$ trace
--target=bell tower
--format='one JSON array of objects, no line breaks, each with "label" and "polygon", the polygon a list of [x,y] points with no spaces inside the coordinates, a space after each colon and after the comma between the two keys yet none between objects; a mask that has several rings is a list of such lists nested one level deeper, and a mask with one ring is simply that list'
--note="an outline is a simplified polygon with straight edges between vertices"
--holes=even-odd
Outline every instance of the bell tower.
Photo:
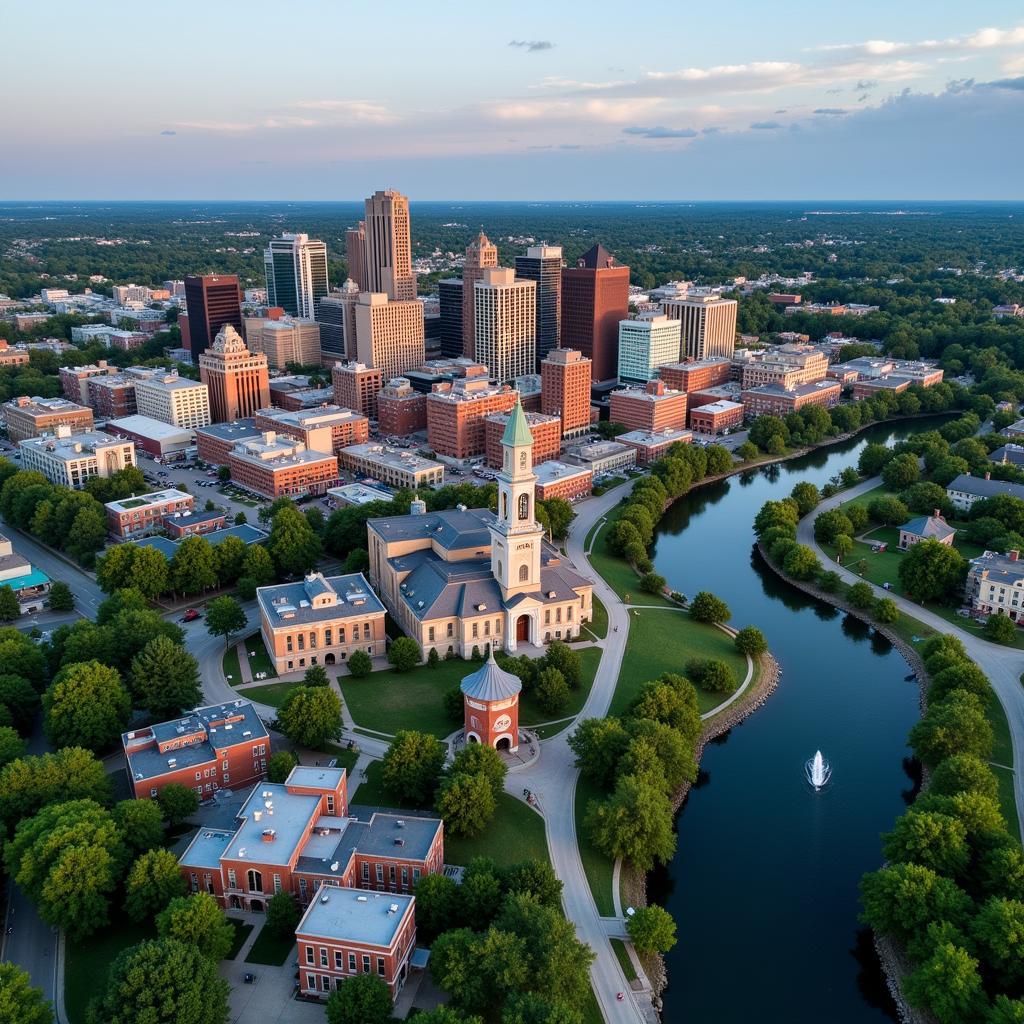
[{"label": "bell tower", "polygon": [[539,589],[543,527],[536,521],[534,507],[536,478],[532,470],[532,451],[533,439],[521,403],[517,400],[508,420],[502,439],[503,457],[502,467],[498,474],[498,503],[497,522],[490,527],[492,538],[492,571],[499,584],[504,598]]}]

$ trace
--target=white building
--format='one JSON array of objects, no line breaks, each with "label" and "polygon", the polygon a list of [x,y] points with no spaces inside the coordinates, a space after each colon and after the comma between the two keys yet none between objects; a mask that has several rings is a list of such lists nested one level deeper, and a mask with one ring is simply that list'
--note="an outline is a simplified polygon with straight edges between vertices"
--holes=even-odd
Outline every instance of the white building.
[{"label": "white building", "polygon": [[621,382],[643,384],[657,376],[656,371],[660,366],[676,362],[680,359],[681,322],[662,314],[620,321],[618,340],[618,375]]},{"label": "white building", "polygon": [[491,380],[503,383],[517,377],[535,373],[536,351],[536,305],[537,283],[531,280],[516,279],[513,269],[496,267],[483,269],[482,278],[474,283],[474,349],[476,361],[487,365]]},{"label": "white building", "polygon": [[59,426],[55,435],[26,439],[19,443],[23,469],[40,471],[52,484],[78,489],[91,477],[108,478],[121,469],[137,465],[134,443],[99,432],[72,433],[69,427]]},{"label": "white building", "polygon": [[180,428],[193,429],[209,425],[211,420],[207,385],[187,378],[180,377],[177,373],[160,370],[151,371],[141,368],[130,368],[126,373],[134,380],[137,411],[139,415],[151,417]]}]

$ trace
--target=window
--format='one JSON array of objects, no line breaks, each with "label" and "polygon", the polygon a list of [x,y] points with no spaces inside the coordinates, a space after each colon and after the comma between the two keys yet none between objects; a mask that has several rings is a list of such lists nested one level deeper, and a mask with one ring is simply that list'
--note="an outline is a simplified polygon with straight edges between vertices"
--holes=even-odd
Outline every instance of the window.
[{"label": "window", "polygon": [[339,627],[338,644],[344,644],[346,641],[346,636],[344,627]]},{"label": "window", "polygon": [[190,877],[191,885],[191,891],[196,894],[199,890],[198,881],[198,877],[196,873],[191,873]]},{"label": "window", "polygon": [[401,870],[402,883],[403,889],[408,887],[408,866],[403,866]]},{"label": "window", "polygon": [[484,636],[490,636],[491,630],[491,624],[489,619],[484,624]]},{"label": "window", "polygon": [[306,946],[306,964],[313,965],[315,961],[314,951],[312,946]]},{"label": "window", "polygon": [[551,620],[551,616],[550,609],[545,609],[545,617],[544,621],[545,625],[549,625]]},{"label": "window", "polygon": [[305,634],[298,634],[298,650],[301,651],[305,649]]},{"label": "window", "polygon": [[326,799],[327,809],[329,815],[333,815],[335,806],[333,794],[328,794]]},{"label": "window", "polygon": [[205,889],[208,894],[214,894],[215,890],[211,873],[204,873],[204,885]]},{"label": "window", "polygon": [[157,790],[154,786],[150,791],[150,797],[152,798],[156,798],[158,792]]},{"label": "window", "polygon": [[358,623],[352,625],[352,639],[354,643],[360,640],[360,628]]},{"label": "window", "polygon": [[235,869],[229,869],[228,874],[228,884],[230,888],[237,888],[236,875]]},{"label": "window", "polygon": [[367,954],[362,954],[362,969],[363,973],[370,973],[371,966],[370,965],[371,957]]},{"label": "window", "polygon": [[320,964],[322,967],[326,967],[329,965],[328,956],[328,950],[324,947],[320,947]]},{"label": "window", "polygon": [[332,646],[333,631],[331,627],[326,627],[325,629],[324,638],[325,646]]},{"label": "window", "polygon": [[435,640],[435,627],[432,626],[428,628],[428,642],[433,643]]},{"label": "window", "polygon": [[453,635],[454,625],[451,621],[447,625],[447,637],[452,639]]},{"label": "window", "polygon": [[528,519],[529,515],[529,499],[528,494],[524,493],[519,496],[518,505],[518,518],[524,521]]},{"label": "window", "polygon": [[273,879],[274,893],[277,894],[282,892],[282,886],[281,875],[277,873],[273,874]]},{"label": "window", "polygon": [[396,884],[396,868],[394,864],[391,864],[389,870],[389,877],[390,883],[392,887]]},{"label": "window", "polygon": [[339,971],[343,971],[343,953],[339,950],[335,950],[334,955],[335,969]]},{"label": "window", "polygon": [[356,955],[351,952],[348,955],[348,969],[350,973],[356,973],[357,968]]},{"label": "window", "polygon": [[366,861],[362,865],[362,881],[369,883],[369,865]]},{"label": "window", "polygon": [[385,958],[377,956],[377,972],[379,976],[384,977],[385,975]]},{"label": "window", "polygon": [[378,883],[383,882],[383,865],[378,863],[376,866],[376,879]]},{"label": "window", "polygon": [[249,891],[256,892],[263,892],[262,875],[260,871],[253,869],[249,869],[247,873],[247,886]]},{"label": "window", "polygon": [[228,771],[229,767],[229,761],[225,759],[222,763],[222,770],[224,771]]},{"label": "window", "polygon": [[525,564],[520,566],[519,571],[519,582],[527,582],[529,578],[529,566]]},{"label": "window", "polygon": [[419,881],[421,872],[419,868],[413,868],[413,880],[414,884]]},{"label": "window", "polygon": [[307,975],[307,991],[316,991],[317,987],[316,980],[316,975],[309,973]]},{"label": "window", "polygon": [[286,649],[287,653],[291,653],[293,650],[293,639],[292,635],[286,635]]},{"label": "window", "polygon": [[309,646],[311,650],[317,648],[317,638],[315,632],[310,632],[309,637]]},{"label": "window", "polygon": [[[201,772],[197,771],[195,774],[195,778],[197,781],[201,780],[202,776]],[[202,787],[198,787],[196,788],[200,788]]]},{"label": "window", "polygon": [[477,622],[472,623],[472,636],[475,640],[479,635],[479,626]]}]

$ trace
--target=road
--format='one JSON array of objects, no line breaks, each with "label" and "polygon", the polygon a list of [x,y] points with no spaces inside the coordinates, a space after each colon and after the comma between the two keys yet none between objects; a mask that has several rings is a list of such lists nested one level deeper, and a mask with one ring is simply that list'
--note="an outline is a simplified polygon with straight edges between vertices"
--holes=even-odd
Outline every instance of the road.
[{"label": "road", "polygon": [[[1012,739],[1015,800],[1021,825],[1024,832],[1024,688],[1019,681],[1024,668],[1024,652],[1017,649],[994,644],[960,628],[907,598],[873,585],[878,597],[890,597],[904,613],[933,628],[938,632],[957,636],[963,643],[967,653],[987,676],[1006,714]],[[816,516],[876,487],[881,483],[881,477],[874,477],[822,501],[814,511],[799,522],[796,540],[812,549],[823,563],[835,569],[847,583],[862,582],[861,577],[834,563],[814,538],[813,521]]]}]

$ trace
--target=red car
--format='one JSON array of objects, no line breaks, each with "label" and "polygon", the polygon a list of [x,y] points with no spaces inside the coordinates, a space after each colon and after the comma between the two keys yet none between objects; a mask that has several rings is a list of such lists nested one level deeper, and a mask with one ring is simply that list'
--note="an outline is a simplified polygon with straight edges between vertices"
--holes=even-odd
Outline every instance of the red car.
[{"label": "red car", "polygon": [[199,619],[201,616],[200,612],[194,608],[188,608],[186,611],[181,621],[187,623]]}]

